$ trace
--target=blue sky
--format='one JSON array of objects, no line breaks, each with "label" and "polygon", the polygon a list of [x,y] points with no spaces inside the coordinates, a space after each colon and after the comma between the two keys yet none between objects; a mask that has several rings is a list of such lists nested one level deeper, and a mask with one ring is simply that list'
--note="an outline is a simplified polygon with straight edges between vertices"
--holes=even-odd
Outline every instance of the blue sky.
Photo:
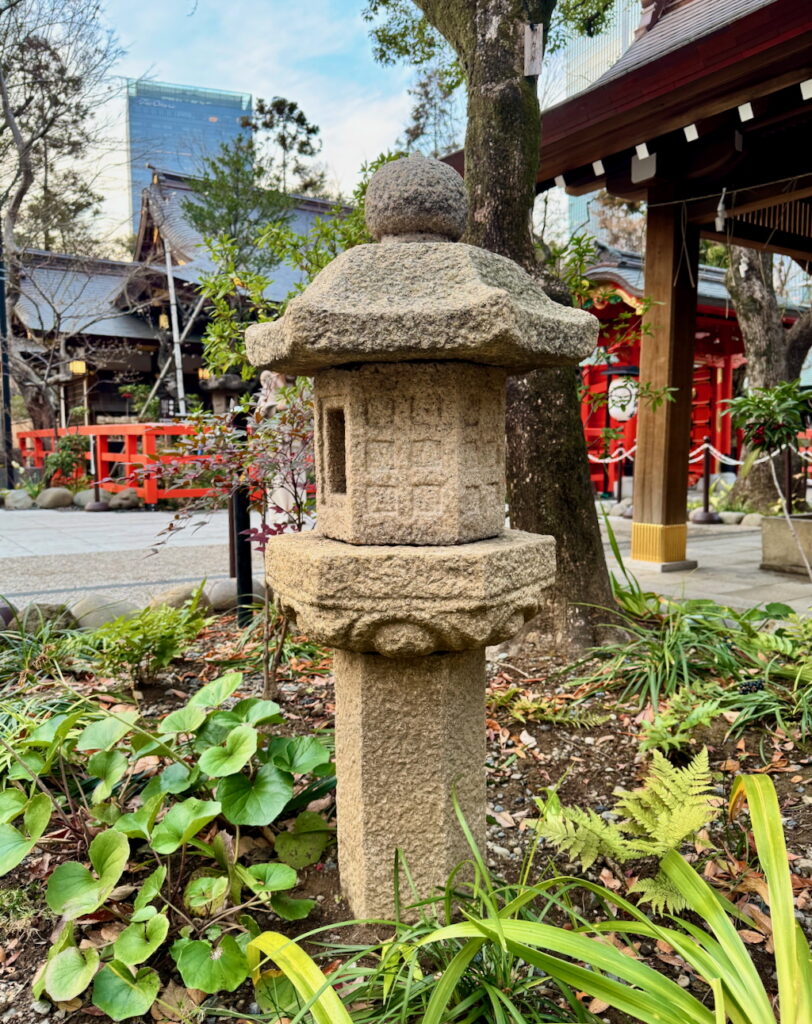
[{"label": "blue sky", "polygon": [[[411,101],[407,94],[413,71],[403,67],[381,67],[372,60],[367,25],[360,16],[364,0],[137,0],[106,0],[107,20],[127,52],[115,71],[126,78],[144,76],[159,81],[248,92],[266,98],[278,95],[297,101],[310,120],[321,126],[323,148],[320,158],[326,165],[330,187],[350,191],[361,163],[392,147],[408,116]],[[123,147],[124,99],[120,96],[110,107]],[[122,169],[110,176],[107,192],[118,191],[111,181],[124,178]]]}]

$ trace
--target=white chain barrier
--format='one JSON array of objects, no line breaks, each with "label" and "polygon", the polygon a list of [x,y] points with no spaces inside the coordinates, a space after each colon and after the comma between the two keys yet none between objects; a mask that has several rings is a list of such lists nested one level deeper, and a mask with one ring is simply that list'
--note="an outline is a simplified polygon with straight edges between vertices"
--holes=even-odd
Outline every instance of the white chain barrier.
[{"label": "white chain barrier", "polygon": [[[744,460],[738,460],[723,454],[710,443],[703,443],[689,453],[688,464],[700,463],[704,458],[705,451],[709,451],[712,457],[725,465],[740,466],[744,464]],[[588,453],[589,462],[605,465],[612,464],[628,459],[634,461],[633,455],[637,448],[636,444],[627,450],[621,446],[615,453],[602,458]],[[791,445],[789,446],[805,463],[812,463],[812,450],[802,450]],[[756,466],[768,462],[775,456],[768,454],[753,461]],[[787,446],[784,446],[774,454],[777,455],[786,450]]]}]

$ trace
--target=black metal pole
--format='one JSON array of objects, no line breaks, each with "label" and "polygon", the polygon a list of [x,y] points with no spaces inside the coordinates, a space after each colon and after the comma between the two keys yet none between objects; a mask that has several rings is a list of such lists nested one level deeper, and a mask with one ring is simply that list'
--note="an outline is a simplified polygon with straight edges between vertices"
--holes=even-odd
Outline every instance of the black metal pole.
[{"label": "black metal pole", "polygon": [[2,425],[1,430],[3,438],[3,486],[10,488],[14,486],[13,445],[11,411],[9,345],[6,309],[5,267],[2,234],[0,228],[0,396],[2,400]]},{"label": "black metal pole", "polygon": [[[250,624],[252,617],[251,607],[254,599],[253,588],[251,543],[247,532],[250,527],[250,489],[244,482],[235,487],[232,498],[233,520],[233,543],[235,559],[237,594],[237,617],[239,626],[246,626]],[[247,415],[241,412],[234,416],[234,426],[238,429],[247,430]]]},{"label": "black metal pole", "polygon": [[794,508],[794,484],[792,459],[793,451],[792,447],[788,445],[785,451],[785,477],[786,497],[787,511],[791,514]]},{"label": "black metal pole", "polygon": [[710,476],[711,470],[710,437],[705,435],[704,442],[705,446],[703,462],[703,512],[708,515],[710,508],[709,504],[710,500]]}]

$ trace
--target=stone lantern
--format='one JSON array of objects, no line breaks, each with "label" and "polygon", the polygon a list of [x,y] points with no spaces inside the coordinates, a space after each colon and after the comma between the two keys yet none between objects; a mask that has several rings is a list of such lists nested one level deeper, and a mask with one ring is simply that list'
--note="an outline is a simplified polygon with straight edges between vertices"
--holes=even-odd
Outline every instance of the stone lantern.
[{"label": "stone lantern", "polygon": [[485,647],[511,638],[537,611],[555,573],[554,539],[505,529],[505,385],[508,374],[581,361],[593,349],[599,324],[588,313],[555,305],[534,279],[505,257],[458,242],[466,222],[464,183],[455,170],[438,161],[412,156],[385,165],[371,178],[366,197],[366,225],[380,244],[360,245],[341,254],[290,304],[281,320],[248,328],[246,345],[252,362],[266,370],[314,376],[317,495],[317,529],[310,533],[277,536],[267,546],[267,578],[280,605],[310,638],[335,648],[336,738],[339,864],[343,889],[357,917],[386,917],[393,912],[395,850],[402,850],[420,896],[430,895],[470,853],[454,813],[453,793],[480,845],[485,840]]}]

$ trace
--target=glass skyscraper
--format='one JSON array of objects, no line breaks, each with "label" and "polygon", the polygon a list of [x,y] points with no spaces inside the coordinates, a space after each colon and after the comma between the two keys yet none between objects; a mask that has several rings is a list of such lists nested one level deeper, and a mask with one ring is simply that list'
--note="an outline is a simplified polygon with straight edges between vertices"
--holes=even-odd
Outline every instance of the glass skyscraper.
[{"label": "glass skyscraper", "polygon": [[199,171],[201,159],[215,155],[222,144],[232,141],[241,131],[240,119],[252,113],[252,100],[249,94],[130,79],[127,84],[127,145],[130,170],[131,212],[136,227],[141,201],[141,190],[152,181],[147,163],[164,170],[193,175]]}]

